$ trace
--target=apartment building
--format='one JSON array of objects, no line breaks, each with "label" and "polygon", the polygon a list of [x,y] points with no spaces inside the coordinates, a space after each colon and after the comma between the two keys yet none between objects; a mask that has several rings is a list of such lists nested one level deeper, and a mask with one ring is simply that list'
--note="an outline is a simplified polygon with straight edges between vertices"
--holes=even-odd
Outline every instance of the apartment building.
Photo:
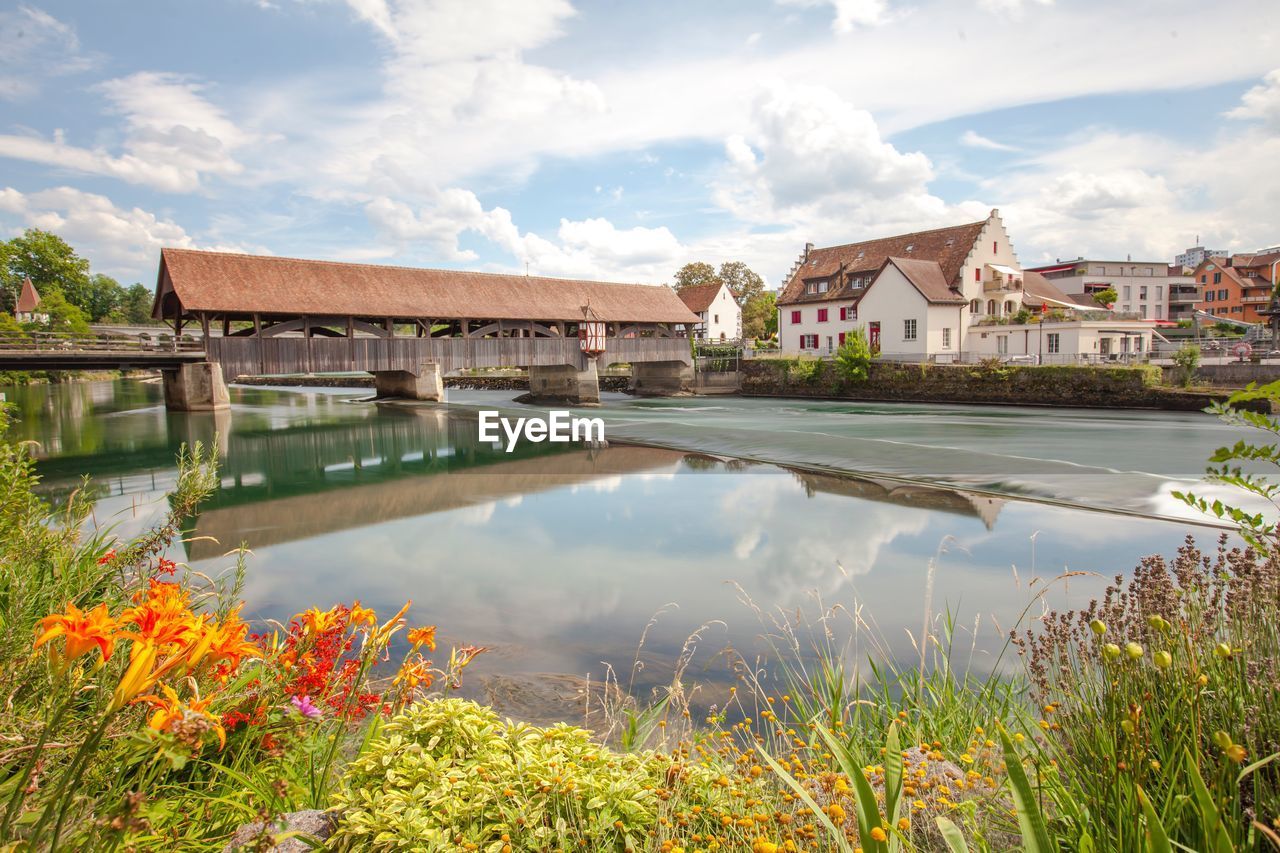
[{"label": "apartment building", "polygon": [[[1165,261],[1097,260],[1079,258],[1069,261],[1033,268],[1069,296],[1088,295],[1111,288],[1118,295],[1112,310],[1153,320],[1174,320],[1172,306],[1177,303],[1180,313],[1187,314],[1185,295],[1181,290],[1186,278],[1179,273],[1176,277],[1171,275],[1169,265]],[[1181,301],[1172,303],[1170,298],[1176,285],[1179,289],[1178,296]]]},{"label": "apartment building", "polygon": [[1203,294],[1197,309],[1213,315],[1251,323],[1263,323],[1269,320],[1257,310],[1268,307],[1275,284],[1276,269],[1280,267],[1280,250],[1268,250],[1261,253],[1243,253],[1222,257],[1208,257],[1196,268],[1192,277]]}]

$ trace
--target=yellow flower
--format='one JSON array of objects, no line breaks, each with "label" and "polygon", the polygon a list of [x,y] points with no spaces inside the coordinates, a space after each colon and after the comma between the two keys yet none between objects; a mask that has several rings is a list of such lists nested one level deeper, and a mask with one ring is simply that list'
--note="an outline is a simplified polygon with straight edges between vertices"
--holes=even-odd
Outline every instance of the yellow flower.
[{"label": "yellow flower", "polygon": [[1245,748],[1241,745],[1237,744],[1233,744],[1226,749],[1225,753],[1232,762],[1239,764],[1243,762],[1247,754]]},{"label": "yellow flower", "polygon": [[134,698],[155,684],[158,679],[154,672],[159,652],[154,642],[143,639],[135,639],[131,646],[129,663],[115,689],[108,710],[108,714],[117,711]]},{"label": "yellow flower", "polygon": [[839,826],[844,822],[846,815],[844,809],[837,803],[830,805],[828,810],[828,814],[832,822]]},{"label": "yellow flower", "polygon": [[164,695],[163,699],[153,695],[141,697],[138,701],[145,701],[155,709],[148,722],[148,727],[156,731],[171,731],[174,726],[193,717],[200,717],[211,723],[211,727],[218,737],[220,750],[225,748],[226,738],[225,731],[218,718],[207,710],[211,698],[199,699],[185,705],[179,699],[175,691],[167,685],[160,685]]},{"label": "yellow flower", "polygon": [[363,607],[358,599],[354,601],[350,610],[349,620],[351,625],[365,625],[372,627],[376,625],[376,614],[374,610]]},{"label": "yellow flower", "polygon": [[332,629],[337,624],[338,615],[335,609],[324,611],[314,608],[295,615],[294,619],[308,632],[314,635],[322,634]]},{"label": "yellow flower", "polygon": [[43,618],[41,622],[44,630],[35,641],[33,648],[37,648],[59,636],[65,638],[62,655],[52,652],[59,670],[64,669],[69,663],[90,652],[95,648],[99,649],[104,661],[109,659],[114,648],[117,623],[109,616],[107,606],[104,602],[91,611],[81,611],[73,604],[68,604],[64,614],[52,614]]},{"label": "yellow flower", "polygon": [[1138,643],[1134,641],[1129,641],[1124,648],[1126,655],[1132,660],[1140,659],[1144,653],[1143,647]]},{"label": "yellow flower", "polygon": [[870,832],[870,835],[872,839],[878,842],[883,842],[887,840],[887,834],[881,827],[873,827]]},{"label": "yellow flower", "polygon": [[375,646],[385,642],[406,623],[403,617],[412,605],[411,599],[392,617],[379,627],[373,630],[370,636],[370,640]]}]

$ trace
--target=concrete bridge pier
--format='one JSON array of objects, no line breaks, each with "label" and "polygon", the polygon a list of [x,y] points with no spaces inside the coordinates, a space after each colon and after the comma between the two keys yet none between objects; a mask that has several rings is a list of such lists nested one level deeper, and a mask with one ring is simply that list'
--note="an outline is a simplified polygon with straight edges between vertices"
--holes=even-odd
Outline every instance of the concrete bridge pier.
[{"label": "concrete bridge pier", "polygon": [[429,362],[421,364],[418,374],[407,371],[378,371],[373,373],[375,384],[375,395],[379,398],[389,397],[421,401],[441,402],[445,399],[442,372],[439,364]]},{"label": "concrete bridge pier", "polygon": [[594,359],[588,359],[586,370],[581,370],[573,365],[529,366],[529,393],[517,399],[522,402],[532,402],[545,403],[558,402],[590,406],[599,405],[600,397],[597,366]]},{"label": "concrete bridge pier", "polygon": [[692,394],[694,389],[694,372],[692,366],[682,361],[632,362],[632,389],[635,394],[642,396],[672,396]]},{"label": "concrete bridge pier", "polygon": [[162,370],[163,391],[166,408],[171,411],[194,412],[204,412],[228,409],[230,405],[229,396],[220,363],[196,362],[179,365],[175,368]]}]

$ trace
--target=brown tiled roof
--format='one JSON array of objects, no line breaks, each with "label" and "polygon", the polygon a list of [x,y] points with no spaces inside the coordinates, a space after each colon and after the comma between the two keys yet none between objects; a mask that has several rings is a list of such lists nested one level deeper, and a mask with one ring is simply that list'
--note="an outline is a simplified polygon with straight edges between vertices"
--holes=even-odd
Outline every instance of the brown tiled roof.
[{"label": "brown tiled roof", "polygon": [[[884,266],[894,265],[903,274],[928,302],[935,304],[965,304],[967,301],[962,293],[951,288],[937,261],[912,258],[891,257],[885,260]],[[876,282],[883,272],[883,267],[880,273],[876,275]]]},{"label": "brown tiled roof", "polygon": [[21,290],[16,305],[16,313],[33,313],[38,307],[40,303],[40,297],[33,284],[30,278],[26,277],[23,282]]},{"label": "brown tiled roof", "polygon": [[[582,320],[582,306],[589,304],[598,320],[624,322],[697,323],[697,319],[669,286],[621,284],[527,276],[333,262],[166,248],[162,250],[158,287],[162,298],[171,288],[186,312],[282,315],[320,315],[407,319],[483,319]],[[157,299],[157,310],[167,302]]]},{"label": "brown tiled roof", "polygon": [[[1042,305],[1045,299],[1050,300],[1050,305],[1054,302],[1063,303],[1079,302],[1074,296],[1067,295],[1042,274],[1028,270],[1023,270],[1023,276],[1024,304],[1038,306]],[[1093,301],[1090,293],[1087,301],[1079,304],[1090,304],[1098,307]]]},{"label": "brown tiled roof", "polygon": [[706,311],[719,293],[722,284],[707,284],[683,288],[677,292],[684,304],[692,311],[696,313]]},{"label": "brown tiled roof", "polygon": [[[889,257],[920,259],[936,261],[947,284],[954,284],[978,236],[988,221],[984,220],[974,223],[883,238],[862,242],[811,250],[802,265],[795,271],[778,300],[778,304],[858,298],[863,290],[848,287],[847,279],[850,274],[868,276],[878,271]],[[843,265],[844,279],[825,293],[808,295],[804,293],[804,281],[816,279],[829,279],[841,271]]]}]

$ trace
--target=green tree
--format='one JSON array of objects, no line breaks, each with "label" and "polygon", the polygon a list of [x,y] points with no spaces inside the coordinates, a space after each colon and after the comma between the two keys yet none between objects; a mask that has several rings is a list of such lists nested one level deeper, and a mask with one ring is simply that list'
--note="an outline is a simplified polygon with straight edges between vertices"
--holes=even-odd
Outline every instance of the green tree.
[{"label": "green tree", "polygon": [[24,278],[29,277],[44,301],[55,293],[61,293],[77,305],[77,297],[87,293],[90,286],[89,261],[79,256],[72,247],[56,234],[32,228],[5,243],[0,243],[0,284],[3,291],[4,309],[12,311]]},{"label": "green tree", "polygon": [[768,337],[775,333],[777,329],[776,294],[766,292],[758,294],[745,304],[743,308],[743,332],[745,337],[754,338],[763,338]]},{"label": "green tree", "polygon": [[1092,295],[1093,301],[1100,306],[1107,307],[1114,304],[1118,300],[1118,295],[1116,291],[1113,287],[1109,287],[1103,290],[1095,291]]},{"label": "green tree", "polygon": [[860,383],[867,380],[873,353],[864,327],[860,326],[846,335],[845,341],[838,349],[835,355],[835,363],[838,374],[844,381],[851,383]]},{"label": "green tree", "polygon": [[124,290],[115,279],[103,274],[95,274],[90,277],[86,288],[78,293],[64,291],[68,301],[84,310],[91,322],[101,322],[119,306],[124,296]]},{"label": "green tree", "polygon": [[133,325],[146,324],[152,322],[151,313],[153,297],[152,291],[141,283],[135,283],[123,291],[122,295],[114,316],[118,317],[122,322]]},{"label": "green tree", "polygon": [[84,311],[72,304],[57,290],[50,295],[42,298],[39,311],[48,316],[48,320],[41,324],[31,324],[33,328],[42,331],[76,335],[86,335],[91,333],[88,319]]},{"label": "green tree", "polygon": [[1196,370],[1200,364],[1201,352],[1199,346],[1193,343],[1184,345],[1175,352],[1172,357],[1173,364],[1178,368],[1181,375],[1181,381],[1184,387],[1190,386],[1194,378]]},{"label": "green tree", "polygon": [[764,292],[764,280],[744,263],[739,261],[723,262],[719,269],[719,279],[728,286],[740,305],[744,307],[753,299]]},{"label": "green tree", "polygon": [[716,284],[722,282],[713,266],[704,262],[693,262],[685,264],[674,276],[674,288],[678,291],[691,287],[709,284]]}]

